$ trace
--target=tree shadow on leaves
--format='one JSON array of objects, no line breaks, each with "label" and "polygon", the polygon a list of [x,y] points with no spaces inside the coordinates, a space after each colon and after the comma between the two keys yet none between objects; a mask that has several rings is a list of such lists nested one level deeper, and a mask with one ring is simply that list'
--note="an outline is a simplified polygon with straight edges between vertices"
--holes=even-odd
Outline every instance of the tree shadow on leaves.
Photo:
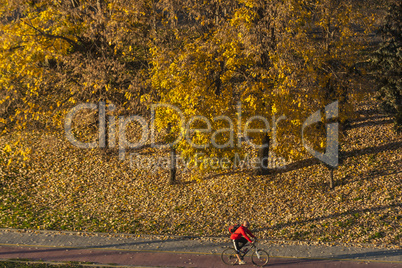
[{"label": "tree shadow on leaves", "polygon": [[304,220],[299,220],[291,221],[291,220],[285,223],[279,223],[274,225],[270,227],[262,228],[254,231],[276,230],[278,230],[284,228],[284,227],[297,226],[301,224],[314,223],[312,222],[320,221],[328,219],[341,218],[341,217],[354,215],[358,213],[358,214],[370,212],[375,212],[384,210],[392,208],[398,208],[402,206],[402,203],[396,203],[385,206],[379,206],[370,208],[360,209],[350,210],[343,212],[334,213],[326,216],[321,216],[308,219]]}]

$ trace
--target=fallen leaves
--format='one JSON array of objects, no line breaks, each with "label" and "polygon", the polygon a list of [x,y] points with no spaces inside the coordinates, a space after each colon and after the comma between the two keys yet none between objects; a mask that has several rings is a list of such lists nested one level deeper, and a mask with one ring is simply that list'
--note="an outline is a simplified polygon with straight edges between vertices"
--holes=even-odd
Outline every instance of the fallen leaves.
[{"label": "fallen leaves", "polygon": [[[41,133],[30,133],[34,151],[28,168],[22,173],[5,168],[2,160],[0,220],[2,227],[63,230],[135,233],[140,234],[220,236],[227,236],[227,226],[244,218],[251,220],[252,228],[259,237],[291,240],[332,241],[347,243],[370,243],[401,246],[402,232],[401,223],[402,218],[401,173],[401,137],[393,133],[391,123],[370,124],[370,115],[363,114],[367,106],[362,106],[360,111],[367,124],[348,130],[348,138],[342,149],[348,156],[334,173],[336,181],[336,188],[330,191],[327,184],[328,170],[319,164],[307,166],[270,176],[253,176],[246,170],[218,176],[210,176],[198,181],[193,180],[194,173],[179,173],[179,185],[167,186],[168,175],[166,170],[150,171],[130,168],[130,163],[101,153],[96,150],[80,150],[72,147],[61,137],[53,137],[50,143],[41,140]],[[169,153],[148,149],[146,153],[162,155]],[[395,144],[392,148],[381,147],[382,144]],[[381,144],[373,144],[372,140],[384,140]],[[355,139],[359,140],[357,148],[347,144],[356,144]],[[11,152],[2,150],[2,157]],[[0,148],[5,147],[3,138]]]}]

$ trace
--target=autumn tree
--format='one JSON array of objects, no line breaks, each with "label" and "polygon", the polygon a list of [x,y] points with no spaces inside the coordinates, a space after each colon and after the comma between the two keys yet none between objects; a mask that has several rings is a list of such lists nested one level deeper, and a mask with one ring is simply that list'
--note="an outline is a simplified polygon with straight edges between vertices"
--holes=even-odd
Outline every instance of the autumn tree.
[{"label": "autumn tree", "polygon": [[[349,100],[361,43],[354,28],[361,17],[352,1],[321,0],[317,1],[277,0],[268,2],[260,0],[200,1],[196,0],[124,1],[72,1],[56,2],[47,0],[26,2],[15,0],[3,0],[1,4],[1,37],[2,41],[0,74],[2,99],[0,106],[2,117],[1,127],[3,132],[31,127],[60,130],[67,110],[79,103],[103,103],[109,107],[108,112],[114,115],[139,114],[145,103],[155,113],[151,115],[151,127],[156,127],[170,149],[174,160],[176,152],[201,169],[225,169],[235,167],[239,160],[247,159],[257,151],[262,162],[254,166],[258,174],[269,173],[268,160],[274,153],[291,161],[305,156],[304,139],[308,140],[314,150],[325,151],[325,118],[304,132],[305,137],[301,136],[304,121],[312,114],[323,109],[336,100],[340,103],[339,119],[343,122],[351,108]],[[93,140],[100,116],[95,113],[75,133],[80,136],[86,136]]]},{"label": "autumn tree", "polygon": [[[212,2],[187,1],[178,3],[174,1],[166,1],[159,3],[166,6],[168,27],[171,39],[156,38],[152,51],[153,61],[152,78],[153,86],[159,91],[162,101],[179,108],[183,113],[188,126],[177,125],[178,117],[176,111],[170,110],[160,111],[160,127],[170,124],[175,126],[170,129],[172,133],[181,133],[184,138],[175,145],[182,153],[184,157],[200,156],[200,168],[210,167],[209,157],[233,159],[233,153],[242,153],[239,129],[234,129],[235,124],[243,127],[245,123],[238,120],[240,116],[249,117],[256,115],[264,116],[271,115],[270,96],[266,95],[263,101],[257,100],[275,86],[276,81],[269,79],[269,70],[271,65],[269,52],[275,45],[276,40],[272,33],[271,27],[264,27],[273,22],[269,19],[268,6],[255,7],[252,3],[238,1]],[[261,125],[260,129],[267,129],[265,122],[250,122]],[[260,142],[267,135],[266,130],[264,135],[254,135]],[[208,124],[212,124],[210,131],[202,131],[210,128]],[[277,8],[284,10],[284,5]],[[273,2],[269,7],[275,7]],[[261,33],[251,33],[255,30]],[[238,107],[240,102],[244,107]],[[197,120],[194,116],[200,116]]]},{"label": "autumn tree", "polygon": [[[1,30],[0,73],[1,100],[0,105],[1,120],[0,127],[3,133],[19,129],[36,128],[58,131],[63,125],[64,116],[69,109],[79,103],[95,103],[104,102],[108,105],[114,104],[115,115],[132,112],[143,113],[139,98],[147,90],[143,82],[145,80],[148,66],[148,52],[147,45],[151,24],[148,18],[152,16],[152,7],[150,1],[106,1],[102,0],[86,1],[50,1],[46,0],[32,1],[5,0],[0,3]],[[96,128],[96,117],[78,132],[88,132],[88,127]]]},{"label": "autumn tree", "polygon": [[[152,86],[160,92],[161,101],[177,107],[183,114],[181,119],[174,109],[160,109],[158,125],[162,130],[168,124],[174,125],[169,131],[182,134],[175,144],[185,157],[197,155],[206,161],[199,161],[200,167],[207,166],[211,157],[233,159],[236,154],[244,156],[248,153],[240,139],[245,138],[248,143],[260,148],[260,156],[268,156],[271,149],[289,160],[304,156],[301,133],[302,122],[310,115],[337,100],[340,104],[340,120],[344,121],[351,108],[349,100],[354,84],[353,77],[362,43],[353,26],[361,18],[352,1],[335,1],[331,0],[313,1],[248,1],[209,2],[187,1],[179,3],[173,1],[163,1],[167,16],[166,23],[169,27],[170,39],[156,40],[152,48]],[[325,150],[325,136],[314,130],[307,131],[306,138],[315,144],[317,150]],[[256,171],[262,175],[267,172],[265,167]],[[246,128],[260,131],[244,133]],[[184,120],[188,125],[177,124]],[[325,126],[325,117],[320,124]]]},{"label": "autumn tree", "polygon": [[402,60],[402,5],[399,1],[394,3],[390,4],[385,23],[380,30],[383,40],[379,47],[372,55],[371,60],[371,64],[374,70],[374,77],[378,84],[377,97],[381,104],[382,109],[386,112],[392,114],[394,118],[394,124],[395,130],[399,132],[402,131],[402,68],[401,64]]}]

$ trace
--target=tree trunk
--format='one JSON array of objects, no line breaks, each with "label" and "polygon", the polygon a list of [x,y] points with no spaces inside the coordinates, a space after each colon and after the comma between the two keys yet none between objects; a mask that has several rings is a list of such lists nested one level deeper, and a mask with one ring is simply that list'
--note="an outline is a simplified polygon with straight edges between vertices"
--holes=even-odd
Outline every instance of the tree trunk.
[{"label": "tree trunk", "polygon": [[270,173],[269,164],[269,154],[270,138],[268,133],[267,132],[263,138],[262,143],[264,146],[260,148],[259,149],[258,153],[259,165],[257,166],[255,171],[256,175],[266,175]]},{"label": "tree trunk", "polygon": [[109,123],[108,122],[108,118],[106,114],[106,106],[104,101],[100,101],[98,105],[98,113],[99,117],[98,118],[97,123],[99,127],[99,148],[104,151],[106,151],[109,146],[108,141],[109,140],[108,133],[109,135],[108,127]]},{"label": "tree trunk", "polygon": [[172,146],[170,150],[170,170],[169,185],[174,185],[176,182],[176,151],[174,147]]},{"label": "tree trunk", "polygon": [[329,180],[330,188],[331,189],[335,188],[334,187],[334,181],[333,174],[334,168],[330,167],[329,166],[330,174]]}]

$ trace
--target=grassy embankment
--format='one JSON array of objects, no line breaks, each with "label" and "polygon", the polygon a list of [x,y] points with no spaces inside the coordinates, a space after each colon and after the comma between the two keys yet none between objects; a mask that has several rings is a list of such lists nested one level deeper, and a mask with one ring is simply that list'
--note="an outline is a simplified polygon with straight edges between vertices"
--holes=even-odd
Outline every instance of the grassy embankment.
[{"label": "grassy embankment", "polygon": [[[30,133],[29,140],[32,151],[29,167],[16,171],[18,175],[6,176],[5,167],[0,178],[2,186],[0,194],[0,227],[87,231],[214,236],[227,236],[227,226],[238,219],[247,218],[252,222],[252,227],[260,237],[290,240],[331,241],[351,243],[368,243],[401,246],[402,228],[402,137],[393,132],[390,118],[378,112],[371,100],[364,105],[360,105],[342,144],[343,163],[334,172],[335,188],[329,191],[327,181],[330,172],[321,164],[300,161],[298,168],[291,168],[273,175],[256,177],[246,170],[231,173],[208,176],[196,181],[187,173],[178,173],[179,185],[167,186],[168,174],[166,170],[149,171],[130,167],[129,161],[119,162],[117,155],[106,155],[96,150],[77,149],[64,139],[38,133]],[[148,157],[156,157],[167,153],[148,148],[136,152]],[[6,156],[3,152],[3,164],[7,162]],[[6,140],[1,140],[2,149]]]}]

